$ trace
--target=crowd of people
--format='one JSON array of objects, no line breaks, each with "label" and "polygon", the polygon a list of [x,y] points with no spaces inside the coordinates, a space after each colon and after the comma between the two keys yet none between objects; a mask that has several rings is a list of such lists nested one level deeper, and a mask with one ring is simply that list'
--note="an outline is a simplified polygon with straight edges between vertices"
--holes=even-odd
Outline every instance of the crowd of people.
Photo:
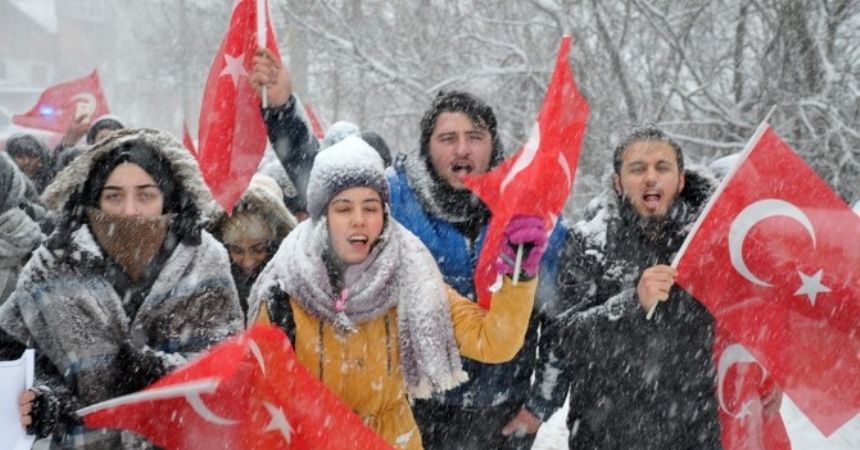
[{"label": "crowd of people", "polygon": [[[616,147],[605,191],[595,199],[583,220],[573,224],[561,220],[550,230],[539,217],[517,216],[504,229],[503,255],[522,245],[527,249],[518,270],[507,256],[497,262],[502,279],[488,310],[478,307],[473,279],[492,212],[463,185],[465,176],[487,173],[505,157],[493,108],[469,92],[440,92],[419,121],[416,146],[392,155],[383,138],[349,123],[334,124],[322,140],[316,139],[292,88],[288,69],[267,49],[256,53],[250,83],[268,96],[268,107],[261,110],[275,157],[265,160],[232,212],[218,209],[203,181],[194,157],[171,134],[151,129],[127,129],[116,116],[72,123],[59,147],[50,151],[31,135],[8,140],[0,165],[0,359],[17,359],[25,348],[37,349],[35,384],[19,398],[21,421],[29,433],[45,439],[51,448],[152,448],[143,438],[127,432],[86,428],[75,414],[78,408],[142,389],[216,343],[256,323],[270,323],[285,329],[300,362],[395,449],[530,449],[540,426],[570,398],[569,448],[722,449],[713,359],[714,320],[700,302],[674,285],[675,272],[668,265],[717,183],[708,173],[686,167],[682,147],[654,126],[635,129]],[[660,301],[652,321],[644,314]]]}]

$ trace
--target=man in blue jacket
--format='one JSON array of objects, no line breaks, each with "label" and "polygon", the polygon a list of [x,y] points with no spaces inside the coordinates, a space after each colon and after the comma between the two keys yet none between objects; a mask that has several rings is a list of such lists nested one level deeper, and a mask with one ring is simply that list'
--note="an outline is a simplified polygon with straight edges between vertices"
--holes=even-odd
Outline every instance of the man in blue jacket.
[{"label": "man in blue jacket", "polygon": [[[447,92],[439,95],[432,103],[420,122],[421,134],[418,151],[400,153],[387,173],[390,186],[392,216],[420,238],[434,256],[446,282],[463,295],[475,299],[474,272],[491,213],[462,183],[465,176],[485,173],[503,160],[503,151],[493,110],[479,99],[465,92]],[[558,225],[550,237],[549,247],[542,260],[536,306],[523,348],[513,360],[505,364],[489,365],[464,359],[464,368],[469,375],[470,381],[430,400],[417,401],[413,407],[426,449],[530,449],[545,410],[553,408],[532,390],[531,377],[536,361],[538,329],[555,307],[556,262],[564,236],[563,225]],[[310,129],[296,98],[292,94],[288,75],[282,63],[264,49],[257,54],[251,80],[254,87],[267,86],[270,109],[262,111],[274,146],[290,149],[279,153],[298,161],[310,160],[319,145],[310,143]],[[298,183],[300,192],[306,188]],[[288,174],[296,170],[287,167]]]}]

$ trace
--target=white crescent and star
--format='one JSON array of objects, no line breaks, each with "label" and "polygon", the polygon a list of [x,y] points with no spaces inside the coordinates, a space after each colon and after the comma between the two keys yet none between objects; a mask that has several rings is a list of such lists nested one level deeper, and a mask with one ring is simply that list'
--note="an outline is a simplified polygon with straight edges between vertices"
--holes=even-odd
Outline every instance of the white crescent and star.
[{"label": "white crescent and star", "polygon": [[500,185],[500,190],[503,194],[510,182],[512,182],[516,175],[526,169],[532,162],[540,146],[541,137],[539,123],[535,122],[528,139],[524,146],[522,151],[508,173],[505,176]]},{"label": "white crescent and star", "polygon": [[[220,384],[220,380],[216,378],[206,378],[150,389],[109,400],[78,410],[77,414],[81,416],[110,408],[137,403],[170,399],[183,396],[191,408],[199,417],[210,423],[223,426],[233,426],[241,423],[241,421],[223,417],[211,410],[202,399],[201,394],[212,394],[216,392]],[[271,418],[263,432],[279,432],[289,445],[294,431],[289,422],[282,408],[272,403],[263,401],[263,405]],[[261,350],[255,341],[251,339],[248,344],[265,377],[266,367]]]},{"label": "white crescent and star", "polygon": [[720,356],[718,363],[718,399],[720,407],[723,411],[737,419],[741,419],[752,414],[752,407],[756,399],[748,400],[741,405],[740,409],[736,412],[729,410],[725,403],[724,394],[724,387],[725,377],[728,371],[733,365],[740,364],[756,364],[760,366],[764,374],[763,378],[767,377],[767,371],[741,344],[731,344],[725,348]]},{"label": "white crescent and star", "polygon": [[[747,235],[754,226],[765,219],[773,217],[785,217],[795,220],[805,228],[811,237],[814,247],[816,243],[816,235],[813,225],[805,213],[796,206],[786,201],[778,199],[763,199],[750,204],[738,214],[730,226],[728,236],[728,245],[730,261],[734,269],[743,277],[755,285],[766,287],[774,287],[774,285],[761,279],[751,272],[743,258],[743,245]],[[810,276],[798,270],[802,285],[795,293],[795,295],[806,295],[813,306],[819,293],[832,291],[820,281],[824,270],[820,270],[815,274]]]},{"label": "white crescent and star", "polygon": [[77,94],[72,97],[72,101],[76,103],[81,102],[83,103],[93,110],[95,110],[97,102],[96,97],[91,93],[87,92],[83,92]]},{"label": "white crescent and star", "polygon": [[263,402],[264,407],[270,415],[271,419],[264,431],[267,432],[275,431],[279,432],[287,443],[291,443],[291,439],[293,430],[282,409],[275,405],[267,402]]},{"label": "white crescent and star", "polygon": [[225,66],[219,76],[229,75],[233,82],[235,88],[237,88],[241,77],[248,77],[248,74],[243,65],[244,53],[242,53],[235,57],[226,53],[224,54],[225,62]]}]

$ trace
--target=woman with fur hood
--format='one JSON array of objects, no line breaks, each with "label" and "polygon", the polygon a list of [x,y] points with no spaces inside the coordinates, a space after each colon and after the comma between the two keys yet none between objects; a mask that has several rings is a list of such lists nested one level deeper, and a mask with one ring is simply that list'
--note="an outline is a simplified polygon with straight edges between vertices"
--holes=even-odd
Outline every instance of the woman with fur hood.
[{"label": "woman with fur hood", "polygon": [[[307,194],[310,219],[302,223],[284,240],[278,252],[261,274],[251,293],[249,317],[272,321],[283,327],[291,338],[300,361],[392,446],[402,449],[421,449],[422,441],[407,398],[425,398],[460,385],[467,377],[461,366],[460,354],[492,364],[510,360],[522,346],[534,300],[537,264],[531,264],[525,275],[529,279],[514,286],[509,277],[514,272],[508,259],[499,260],[500,272],[506,274],[500,290],[495,293],[489,312],[447,287],[431,253],[418,239],[395,220],[389,213],[389,190],[380,156],[359,137],[350,137],[317,154],[310,176]],[[538,259],[546,247],[547,236],[541,219],[519,216],[506,228],[506,245],[533,244],[532,255]]]},{"label": "woman with fur hood", "polygon": [[213,227],[215,237],[224,244],[230,257],[232,275],[237,288],[243,313],[247,313],[248,306],[247,299],[251,289],[259,274],[274,254],[281,242],[297,225],[296,219],[287,209],[283,201],[283,192],[274,179],[266,175],[257,173],[252,179],[247,189],[234,208],[231,217],[224,213],[216,220]]},{"label": "woman with fur hood", "polygon": [[73,414],[78,408],[139,390],[186,361],[189,357],[241,329],[241,313],[224,248],[201,227],[201,217],[213,203],[195,162],[179,141],[162,131],[144,130],[122,130],[97,143],[60,173],[42,196],[47,206],[61,211],[61,221],[47,242],[38,248],[22,272],[16,290],[0,310],[0,350],[15,358],[25,347],[36,348],[37,358],[35,385],[20,398],[22,421],[30,434],[51,438],[51,448],[117,449],[145,447],[149,445],[128,432],[86,429]]}]

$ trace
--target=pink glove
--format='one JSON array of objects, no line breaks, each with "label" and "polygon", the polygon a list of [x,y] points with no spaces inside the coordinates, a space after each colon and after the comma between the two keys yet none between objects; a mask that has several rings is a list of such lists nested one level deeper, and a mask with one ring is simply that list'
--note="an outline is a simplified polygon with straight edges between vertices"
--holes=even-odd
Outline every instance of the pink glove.
[{"label": "pink glove", "polygon": [[517,247],[523,243],[523,257],[520,272],[528,277],[534,277],[538,272],[540,261],[546,249],[548,241],[547,233],[544,228],[544,220],[535,216],[515,216],[508,224],[503,233],[503,240],[501,254],[496,264],[498,272],[509,276],[513,276],[516,257]]}]

